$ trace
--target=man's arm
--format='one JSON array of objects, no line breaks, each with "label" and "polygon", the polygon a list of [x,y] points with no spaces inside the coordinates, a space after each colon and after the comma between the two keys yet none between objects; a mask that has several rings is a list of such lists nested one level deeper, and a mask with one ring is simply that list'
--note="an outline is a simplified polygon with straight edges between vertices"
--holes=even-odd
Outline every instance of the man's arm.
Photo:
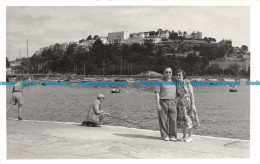
[{"label": "man's arm", "polygon": [[159,92],[160,94],[160,89],[161,89],[159,85],[156,85],[155,88],[155,93],[156,105],[156,109],[159,111],[161,111],[162,108],[160,104],[160,96]]},{"label": "man's arm", "polygon": [[160,101],[160,98],[159,93],[155,93],[156,103],[156,109],[159,111],[161,111],[162,108],[159,101]]},{"label": "man's arm", "polygon": [[95,102],[94,105],[94,112],[99,115],[100,114],[104,112],[105,111],[100,110],[100,108],[99,103]]},{"label": "man's arm", "polygon": [[100,109],[99,103],[95,103],[94,105],[94,109],[95,113],[99,115],[99,114],[103,113],[108,116],[110,116],[110,114]]}]

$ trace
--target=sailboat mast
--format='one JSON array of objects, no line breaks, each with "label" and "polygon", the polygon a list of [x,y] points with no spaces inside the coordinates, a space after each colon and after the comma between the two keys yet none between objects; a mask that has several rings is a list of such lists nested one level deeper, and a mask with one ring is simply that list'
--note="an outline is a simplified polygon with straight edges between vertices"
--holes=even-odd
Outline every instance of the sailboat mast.
[{"label": "sailboat mast", "polygon": [[28,60],[28,39],[26,39],[27,45],[27,75],[29,73]]},{"label": "sailboat mast", "polygon": [[21,59],[21,48],[19,48],[19,59]]},{"label": "sailboat mast", "polygon": [[103,77],[105,74],[105,49],[104,51],[103,64]]}]

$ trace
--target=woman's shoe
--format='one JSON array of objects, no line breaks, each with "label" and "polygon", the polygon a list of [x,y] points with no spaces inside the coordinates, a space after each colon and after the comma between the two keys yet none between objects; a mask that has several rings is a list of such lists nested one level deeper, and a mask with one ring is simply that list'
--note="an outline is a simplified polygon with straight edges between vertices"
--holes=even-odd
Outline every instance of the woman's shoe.
[{"label": "woman's shoe", "polygon": [[184,142],[186,141],[187,137],[182,137],[181,141]]},{"label": "woman's shoe", "polygon": [[193,141],[192,138],[190,138],[190,137],[186,139],[185,142],[192,142]]}]

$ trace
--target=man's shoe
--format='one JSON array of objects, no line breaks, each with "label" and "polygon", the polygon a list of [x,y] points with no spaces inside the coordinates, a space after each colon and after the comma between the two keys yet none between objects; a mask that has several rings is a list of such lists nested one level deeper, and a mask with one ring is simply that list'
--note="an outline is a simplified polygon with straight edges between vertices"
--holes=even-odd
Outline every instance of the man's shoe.
[{"label": "man's shoe", "polygon": [[18,116],[18,120],[21,121],[23,120],[21,116]]},{"label": "man's shoe", "polygon": [[167,138],[164,138],[164,141],[169,141],[169,137],[165,137]]},{"label": "man's shoe", "polygon": [[177,139],[174,137],[170,137],[169,140],[172,141],[177,142]]}]

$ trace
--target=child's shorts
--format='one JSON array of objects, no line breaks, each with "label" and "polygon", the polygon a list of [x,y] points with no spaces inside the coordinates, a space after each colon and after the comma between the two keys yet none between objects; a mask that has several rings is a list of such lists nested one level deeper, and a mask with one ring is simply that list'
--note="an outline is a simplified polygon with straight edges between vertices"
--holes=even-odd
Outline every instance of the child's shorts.
[{"label": "child's shorts", "polygon": [[10,98],[10,102],[12,105],[16,105],[17,103],[21,105],[22,103],[23,105],[24,101],[23,96],[21,92],[13,92],[13,95],[11,99]]}]

